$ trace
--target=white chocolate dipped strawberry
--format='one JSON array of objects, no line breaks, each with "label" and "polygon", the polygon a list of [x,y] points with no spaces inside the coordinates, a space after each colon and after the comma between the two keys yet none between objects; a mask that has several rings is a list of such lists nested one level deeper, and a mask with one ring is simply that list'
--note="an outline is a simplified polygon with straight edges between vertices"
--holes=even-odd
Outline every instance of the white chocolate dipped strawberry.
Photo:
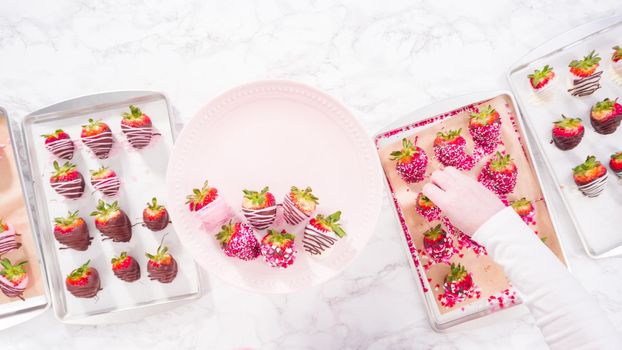
[{"label": "white chocolate dipped strawberry", "polygon": [[310,220],[308,224],[305,228],[303,239],[303,248],[309,253],[315,256],[322,255],[326,250],[330,248],[340,239],[344,237],[346,233],[339,223],[341,216],[341,211],[338,211],[330,215],[326,216],[319,214]]},{"label": "white chocolate dipped strawberry", "polygon": [[244,196],[242,206],[242,211],[251,226],[258,230],[262,230],[268,228],[274,221],[276,217],[276,213],[277,209],[275,199],[273,194],[269,192],[269,187],[266,186],[260,191],[243,190]]},{"label": "white chocolate dipped strawberry", "polygon": [[319,200],[312,192],[312,188],[307,187],[303,190],[295,186],[292,186],[289,193],[285,197],[283,204],[283,214],[286,222],[291,225],[296,225],[310,217],[317,207]]}]

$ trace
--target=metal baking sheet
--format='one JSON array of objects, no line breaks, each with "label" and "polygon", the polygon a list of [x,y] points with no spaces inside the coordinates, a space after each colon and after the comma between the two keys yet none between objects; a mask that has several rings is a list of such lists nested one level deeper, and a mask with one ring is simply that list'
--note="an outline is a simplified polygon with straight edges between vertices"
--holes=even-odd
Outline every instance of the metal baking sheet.
[{"label": "metal baking sheet", "polygon": [[[564,248],[557,233],[557,226],[547,204],[548,198],[541,185],[540,174],[533,164],[531,148],[525,137],[513,96],[504,90],[470,95],[440,102],[414,112],[394,123],[376,136],[376,143],[396,213],[403,229],[403,235],[410,260],[420,282],[428,313],[433,329],[442,330],[521,303],[520,299],[500,267],[479,248],[459,243],[459,235],[451,232],[443,220],[428,222],[414,211],[414,201],[431,172],[441,165],[433,156],[432,144],[436,131],[461,128],[471,151],[472,147],[467,130],[469,112],[489,104],[500,113],[502,124],[501,144],[497,150],[504,150],[511,154],[517,165],[519,173],[516,189],[508,196],[509,201],[526,197],[534,201],[536,215],[531,227],[541,238],[546,237],[544,242],[559,259],[567,265]],[[443,280],[449,268],[445,263],[433,263],[422,251],[422,232],[441,222],[452,238],[457,251],[449,261],[460,262],[473,274],[473,278],[480,291],[480,296],[450,307],[443,306],[439,301]],[[428,155],[429,161],[425,181],[408,185],[396,174],[394,162],[390,160],[389,153],[398,150],[404,137],[415,139]],[[476,166],[466,173],[476,176],[483,165],[491,156],[485,156],[479,160]]]},{"label": "metal baking sheet", "polygon": [[22,246],[5,254],[1,258],[8,258],[14,264],[23,261],[27,261],[25,268],[29,281],[21,299],[17,297],[9,297],[0,292],[0,329],[4,329],[32,318],[44,312],[50,304],[47,292],[47,283],[40,259],[41,255],[39,242],[36,235],[37,227],[30,214],[28,193],[20,166],[20,141],[16,138],[20,135],[13,130],[13,126],[5,110],[0,107],[0,217],[13,228],[18,235],[17,240]]},{"label": "metal baking sheet", "polygon": [[[590,110],[595,103],[607,97],[611,99],[622,98],[622,75],[614,72],[611,66],[612,46],[622,45],[622,17],[618,16],[597,21],[574,29],[548,42],[527,55],[514,65],[509,72],[508,79],[514,91],[526,125],[536,141],[536,147],[553,177],[563,203],[568,211],[587,254],[594,258],[622,255],[622,235],[617,222],[622,206],[622,183],[608,167],[609,158],[611,154],[622,150],[622,128],[609,135],[602,135],[595,132],[590,124]],[[571,60],[581,58],[593,50],[601,55],[600,69],[604,72],[600,82],[601,87],[591,95],[583,97],[574,97],[567,92],[569,75],[568,65]],[[594,155],[608,168],[609,176],[604,192],[596,198],[588,198],[581,194],[572,178],[572,168],[585,160],[588,155]],[[572,150],[560,151],[551,141],[551,131],[553,121],[560,119],[562,114],[568,117],[582,118],[585,129],[585,134],[580,144]],[[556,74],[552,97],[544,100],[535,97],[528,81],[527,75],[547,64],[553,67]]]},{"label": "metal baking sheet", "polygon": [[[36,198],[36,214],[41,225],[40,238],[42,242],[54,310],[58,319],[67,323],[101,323],[126,321],[140,318],[197,298],[201,295],[201,284],[198,270],[191,256],[185,252],[171,224],[161,232],[152,232],[141,225],[143,210],[152,197],[157,197],[165,206],[164,182],[169,153],[172,148],[175,135],[175,128],[168,100],[162,93],[147,91],[127,91],[106,93],[81,97],[44,108],[25,117],[23,124],[23,131],[28,164],[31,171]],[[71,137],[77,147],[72,161],[85,178],[86,187],[83,196],[76,200],[68,200],[57,194],[50,186],[49,179],[53,169],[52,163],[55,159],[44,146],[44,141],[41,135],[63,128]],[[95,227],[93,218],[89,216],[100,198],[109,203],[116,199],[133,224],[131,241],[124,243],[107,241]],[[87,223],[93,241],[85,252],[64,248],[53,237],[53,218],[66,215],[69,210],[78,210]],[[121,113],[128,111],[131,104],[139,107],[150,117],[157,135],[145,149],[135,150],[127,142],[120,129]],[[116,140],[109,159],[99,160],[80,141],[81,125],[85,125],[89,118],[101,119],[109,125]],[[68,274],[88,260],[99,271],[102,289],[96,297],[87,299],[74,297],[65,289],[65,279]],[[179,268],[178,275],[171,284],[163,284],[149,279],[147,275],[145,251],[153,254],[162,240],[177,261]],[[121,181],[121,190],[117,196],[110,198],[103,197],[90,186],[90,170],[99,168],[103,164],[116,172]],[[116,255],[125,250],[139,262],[142,277],[136,282],[128,283],[119,279],[112,273],[110,259]]]}]

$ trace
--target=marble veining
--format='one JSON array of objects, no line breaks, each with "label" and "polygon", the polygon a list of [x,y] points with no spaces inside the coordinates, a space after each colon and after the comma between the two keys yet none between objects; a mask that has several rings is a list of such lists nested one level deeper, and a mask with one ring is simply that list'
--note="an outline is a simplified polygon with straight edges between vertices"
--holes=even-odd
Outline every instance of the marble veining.
[{"label": "marble veining", "polygon": [[[504,77],[511,64],[533,47],[559,33],[589,21],[622,12],[619,0],[598,0],[587,4],[570,0],[550,1],[522,0],[444,2],[440,1],[307,0],[217,1],[79,1],[15,1],[0,7],[0,104],[16,120],[30,112],[63,99],[101,91],[132,89],[149,89],[167,92],[180,119],[188,121],[201,106],[223,90],[248,81],[267,78],[291,79],[316,86],[342,101],[360,120],[371,134],[408,112],[439,99],[484,90],[509,88]],[[3,332],[3,343],[15,349],[97,349],[107,347],[130,349],[232,349],[245,347],[267,349],[541,349],[547,348],[531,317],[505,318],[487,325],[438,334],[429,327],[417,281],[410,268],[389,202],[385,195],[382,214],[373,239],[358,259],[341,275],[322,286],[290,295],[254,295],[237,289],[217,279],[208,277],[210,291],[198,302],[128,324],[93,326],[63,325],[55,320],[51,311],[34,320]],[[561,233],[574,274],[596,299],[622,333],[622,258],[594,261],[585,255],[565,213],[553,205],[562,222]]]}]

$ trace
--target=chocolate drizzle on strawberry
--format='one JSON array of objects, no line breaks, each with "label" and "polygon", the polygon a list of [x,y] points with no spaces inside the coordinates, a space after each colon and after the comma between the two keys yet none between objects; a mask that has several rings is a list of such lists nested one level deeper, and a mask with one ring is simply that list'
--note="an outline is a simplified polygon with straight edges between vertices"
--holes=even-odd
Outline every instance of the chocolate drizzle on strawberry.
[{"label": "chocolate drizzle on strawberry", "polygon": [[104,195],[110,197],[115,196],[118,192],[120,188],[120,179],[116,176],[103,179],[91,179],[91,184],[95,189],[100,191]]},{"label": "chocolate drizzle on strawberry", "polygon": [[59,158],[67,160],[71,160],[73,157],[75,146],[71,139],[61,139],[46,143],[45,146],[53,155]]},{"label": "chocolate drizzle on strawberry", "polygon": [[110,205],[101,200],[98,203],[97,210],[91,213],[91,215],[96,217],[95,222],[96,228],[105,236],[115,242],[129,242],[132,236],[132,225],[126,213],[118,207],[118,203],[116,201]]},{"label": "chocolate drizzle on strawberry", "polygon": [[[12,226],[8,226],[8,230],[0,232],[0,255],[3,255],[13,250],[21,247],[21,243],[17,242],[17,234]],[[0,226],[4,223],[0,220]]]},{"label": "chocolate drizzle on strawberry", "polygon": [[611,134],[615,132],[619,126],[622,120],[622,115],[617,115],[604,120],[600,121],[594,118],[590,118],[591,124],[596,132],[604,135]]},{"label": "chocolate drizzle on strawberry", "polygon": [[323,253],[327,249],[333,246],[337,241],[338,237],[331,232],[324,232],[311,225],[307,225],[305,228],[303,242],[303,248],[308,252],[313,255],[318,255]]},{"label": "chocolate drizzle on strawberry", "polygon": [[68,291],[74,296],[80,298],[94,298],[101,289],[101,281],[98,272],[95,268],[88,267],[88,262],[80,268],[73,271],[72,274],[77,271],[81,269],[85,269],[85,281],[78,283],[70,283],[69,278],[66,280],[65,284]]},{"label": "chocolate drizzle on strawberry", "polygon": [[311,215],[308,215],[297,207],[291,199],[290,196],[285,196],[282,206],[283,206],[283,215],[286,222],[291,225],[296,225],[304,220],[308,219]]},{"label": "chocolate drizzle on strawberry", "polygon": [[[89,233],[88,226],[85,224],[78,225],[74,228],[64,233],[59,226],[58,228],[58,220],[64,220],[64,218],[56,218],[57,224],[54,230],[54,236],[57,241],[61,244],[66,246],[66,247],[80,251],[84,251],[87,250],[91,243],[92,238]],[[71,212],[70,217],[71,219]]]},{"label": "chocolate drizzle on strawberry", "polygon": [[571,95],[579,97],[587,96],[592,94],[601,87],[599,82],[603,74],[603,71],[599,71],[587,77],[579,78],[572,80],[573,88],[567,90]]},{"label": "chocolate drizzle on strawberry", "polygon": [[119,257],[112,258],[112,269],[115,276],[120,279],[126,282],[133,282],[140,279],[141,274],[140,267],[138,263],[135,259],[130,256],[127,256],[127,252],[122,252]]},{"label": "chocolate drizzle on strawberry", "polygon": [[608,175],[605,171],[604,175],[596,179],[591,182],[586,184],[578,185],[579,190],[586,196],[591,198],[599,196],[603,191],[608,178]]},{"label": "chocolate drizzle on strawberry", "polygon": [[151,141],[153,135],[155,135],[151,126],[149,127],[134,127],[126,125],[121,126],[122,131],[126,136],[129,143],[132,147],[137,149],[141,149],[147,146]]},{"label": "chocolate drizzle on strawberry", "polygon": [[51,185],[54,190],[59,194],[69,199],[76,199],[81,197],[84,191],[85,185],[83,175],[79,174],[77,179],[72,180],[68,181],[58,182],[52,182]]},{"label": "chocolate drizzle on strawberry", "polygon": [[277,209],[276,205],[256,210],[252,209],[243,208],[242,211],[244,215],[249,222],[254,228],[258,230],[262,230],[268,228],[274,221],[276,217],[276,213]]},{"label": "chocolate drizzle on strawberry", "polygon": [[149,264],[147,268],[148,273],[148,277],[152,280],[158,281],[162,283],[171,283],[175,278],[178,272],[178,267],[177,263],[175,259],[171,257],[171,263],[167,265],[161,265],[157,266]]},{"label": "chocolate drizzle on strawberry", "polygon": [[584,135],[585,130],[583,128],[578,134],[571,136],[561,136],[553,134],[553,141],[556,146],[561,150],[569,150],[575,148],[581,141]]},{"label": "chocolate drizzle on strawberry", "polygon": [[85,136],[81,138],[83,143],[92,151],[97,158],[102,159],[108,159],[114,140],[113,136],[111,131],[105,131],[99,134],[91,136]]},{"label": "chocolate drizzle on strawberry", "polygon": [[2,268],[0,271],[0,290],[8,297],[12,298],[16,297],[24,300],[23,296],[22,296],[28,284],[29,280],[28,276],[24,268],[24,266],[28,261],[23,261],[15,265],[13,265],[9,259],[5,258],[0,260],[0,264]]}]

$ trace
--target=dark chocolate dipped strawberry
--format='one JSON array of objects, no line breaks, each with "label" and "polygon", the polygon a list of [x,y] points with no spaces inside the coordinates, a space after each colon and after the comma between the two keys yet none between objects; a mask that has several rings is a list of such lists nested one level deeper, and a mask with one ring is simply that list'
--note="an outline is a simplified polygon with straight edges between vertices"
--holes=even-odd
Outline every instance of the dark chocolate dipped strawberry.
[{"label": "dark chocolate dipped strawberry", "polygon": [[427,197],[420,192],[416,199],[415,208],[416,212],[423,216],[426,220],[430,222],[439,219],[441,211],[439,207],[438,207]]},{"label": "dark chocolate dipped strawberry", "polygon": [[589,155],[585,162],[573,168],[573,178],[575,183],[583,194],[588,197],[595,197],[601,194],[604,189],[608,177],[606,168],[594,157],[596,156]]},{"label": "dark chocolate dipped strawberry", "polygon": [[296,225],[310,217],[315,210],[320,200],[312,193],[312,188],[307,187],[303,190],[296,187],[297,186],[292,186],[289,193],[285,197],[283,204],[283,215],[286,222],[291,225]]},{"label": "dark chocolate dipped strawberry", "polygon": [[264,257],[266,262],[272,267],[281,268],[286,268],[293,264],[297,255],[297,251],[295,250],[294,243],[295,236],[284,230],[280,232],[273,230],[268,230],[267,234],[261,239],[261,253]]},{"label": "dark chocolate dipped strawberry", "polygon": [[276,213],[277,209],[275,199],[272,193],[269,192],[269,187],[265,187],[259,192],[257,191],[243,190],[244,196],[242,206],[242,212],[252,227],[258,230],[263,230],[270,226],[274,221],[276,217]]},{"label": "dark chocolate dipped strawberry", "polygon": [[8,297],[12,298],[16,297],[24,300],[23,296],[22,296],[29,282],[29,278],[23,266],[28,263],[25,261],[13,265],[9,259],[5,258],[0,261],[0,290]]},{"label": "dark chocolate dipped strawberry", "polygon": [[591,124],[596,132],[602,134],[610,134],[615,132],[619,126],[622,120],[622,106],[617,101],[617,99],[611,101],[608,97],[602,101],[598,102],[592,107],[590,117]]},{"label": "dark chocolate dipped strawberry", "polygon": [[97,170],[91,170],[91,183],[94,188],[99,191],[105,196],[111,197],[116,195],[119,191],[120,187],[120,182],[119,178],[116,173],[112,170],[103,166]]},{"label": "dark chocolate dipped strawberry", "polygon": [[133,282],[140,279],[141,274],[140,267],[137,261],[132,257],[126,254],[128,253],[124,251],[117,257],[111,258],[112,270],[115,276],[122,280],[126,282]]},{"label": "dark chocolate dipped strawberry", "polygon": [[168,247],[159,246],[155,255],[146,253],[146,255],[149,260],[147,265],[148,277],[152,280],[156,280],[162,283],[171,283],[176,277],[178,270],[178,266],[176,261],[172,255],[168,251]]},{"label": "dark chocolate dipped strawberry", "polygon": [[17,242],[17,234],[13,226],[6,222],[0,217],[0,255],[4,255],[4,254],[20,247],[21,247],[21,243]]},{"label": "dark chocolate dipped strawberry", "polygon": [[260,255],[260,246],[253,229],[250,225],[240,222],[234,223],[230,222],[229,224],[223,225],[220,232],[216,236],[225,254],[230,257],[235,257],[244,260],[252,260],[256,258]]},{"label": "dark chocolate dipped strawberry", "polygon": [[143,220],[144,226],[150,230],[155,232],[160,231],[167,227],[169,220],[169,215],[167,209],[163,206],[158,203],[156,198],[154,197],[150,203],[147,203],[147,207],[143,211]]},{"label": "dark chocolate dipped strawberry", "polygon": [[151,119],[136,106],[129,105],[130,113],[122,113],[121,128],[131,146],[137,149],[141,149],[147,146],[150,142],[153,136],[152,123]]},{"label": "dark chocolate dipped strawberry", "polygon": [[609,165],[612,171],[620,178],[622,178],[622,150],[621,152],[617,152],[611,155]]},{"label": "dark chocolate dipped strawberry", "polygon": [[562,119],[554,122],[552,133],[552,138],[555,145],[562,150],[569,150],[575,148],[581,141],[585,131],[580,118],[568,118],[562,115]]},{"label": "dark chocolate dipped strawberry", "polygon": [[41,136],[45,139],[45,148],[58,158],[67,160],[71,160],[74,154],[75,146],[69,135],[61,129],[59,129],[50,134],[45,134]]},{"label": "dark chocolate dipped strawberry", "polygon": [[443,132],[438,132],[434,141],[434,149],[435,155],[439,162],[446,166],[453,166],[461,170],[468,170],[472,168],[473,164],[471,158],[466,151],[466,140],[461,135],[461,129],[456,130],[451,130],[445,133]]},{"label": "dark chocolate dipped strawberry", "polygon": [[392,161],[396,161],[396,171],[401,178],[408,183],[414,183],[422,181],[424,178],[425,171],[428,163],[428,157],[423,149],[415,145],[411,141],[406,138],[402,139],[402,150],[391,152],[390,156]]},{"label": "dark chocolate dipped strawberry", "polygon": [[80,251],[85,251],[90,246],[92,238],[89,234],[89,230],[83,218],[78,216],[78,211],[73,212],[69,212],[67,217],[58,217],[54,219],[55,224],[54,227],[54,236],[57,241],[68,248],[74,249]]},{"label": "dark chocolate dipped strawberry", "polygon": [[469,121],[469,132],[476,146],[481,147],[485,154],[492,153],[500,142],[501,126],[500,116],[498,112],[489,105],[480,109],[478,113],[471,113]]},{"label": "dark chocolate dipped strawberry", "polygon": [[445,278],[443,286],[444,292],[441,298],[442,305],[448,307],[452,307],[476,295],[477,291],[471,274],[461,265],[452,263],[450,266],[450,272]]},{"label": "dark chocolate dipped strawberry", "polygon": [[498,151],[486,164],[482,169],[478,177],[478,181],[482,183],[487,188],[499,195],[505,195],[513,191],[517,181],[518,170],[515,164],[509,154],[503,155]]},{"label": "dark chocolate dipped strawberry", "polygon": [[449,259],[453,256],[454,252],[453,241],[449,235],[442,229],[440,223],[438,225],[424,232],[423,237],[423,246],[426,253],[435,263],[449,262]]},{"label": "dark chocolate dipped strawberry", "polygon": [[89,266],[90,260],[70,273],[67,277],[65,283],[68,292],[74,296],[80,298],[91,298],[96,296],[101,289],[101,283],[98,271],[94,268]]},{"label": "dark chocolate dipped strawberry", "polygon": [[346,233],[338,222],[341,220],[341,211],[338,211],[330,215],[326,216],[319,214],[310,220],[304,231],[303,244],[304,250],[313,255],[321,255],[325,250],[330,248],[340,239],[344,237]]},{"label": "dark chocolate dipped strawberry", "polygon": [[106,204],[103,200],[99,200],[96,210],[89,215],[96,217],[95,218],[95,223],[96,227],[102,234],[110,239],[114,242],[129,242],[132,236],[132,225],[126,213],[119,208],[117,200],[111,204]]},{"label": "dark chocolate dipped strawberry", "polygon": [[523,197],[518,200],[510,202],[511,206],[518,215],[527,223],[532,223],[535,215],[535,207],[531,201]]},{"label": "dark chocolate dipped strawberry", "polygon": [[94,154],[98,159],[105,159],[109,157],[110,151],[114,142],[114,139],[110,128],[107,124],[100,120],[89,119],[87,124],[82,126],[81,137],[82,141]]},{"label": "dark chocolate dipped strawberry", "polygon": [[54,168],[54,172],[50,178],[50,183],[53,189],[59,194],[69,199],[76,199],[81,197],[84,191],[85,185],[84,179],[81,173],[76,169],[76,165],[67,162],[60,166],[58,162],[55,160],[53,164]]}]

